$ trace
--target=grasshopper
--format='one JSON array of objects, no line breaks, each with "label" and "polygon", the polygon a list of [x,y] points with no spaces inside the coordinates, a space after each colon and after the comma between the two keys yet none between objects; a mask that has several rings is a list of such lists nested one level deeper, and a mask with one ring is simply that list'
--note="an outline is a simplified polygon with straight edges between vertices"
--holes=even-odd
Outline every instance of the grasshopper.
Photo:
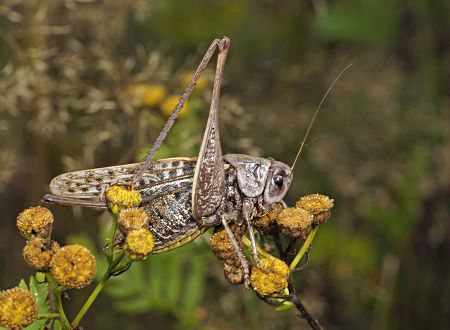
[{"label": "grasshopper", "polygon": [[[142,194],[142,205],[151,220],[149,226],[155,238],[155,253],[163,252],[185,244],[193,240],[208,228],[223,225],[233,245],[241,264],[245,279],[249,278],[249,263],[244,256],[230,227],[230,223],[234,222],[246,226],[252,245],[252,255],[254,263],[259,264],[255,238],[251,222],[253,218],[264,215],[275,207],[276,203],[281,203],[293,179],[293,168],[281,162],[271,159],[239,154],[222,155],[219,130],[218,111],[220,91],[224,67],[230,43],[227,36],[212,42],[199,65],[192,79],[148,154],[144,162],[84,170],[62,174],[54,178],[50,184],[50,193],[44,196],[43,203],[99,208],[107,208],[104,198],[104,192],[108,186],[116,184],[130,185]],[[153,161],[153,157],[165,138],[181,109],[195,86],[197,80],[217,49],[218,55],[211,102],[208,119],[198,158],[170,158]],[[297,159],[306,138],[305,137],[296,158]],[[315,117],[314,116],[307,131],[307,135]]]}]

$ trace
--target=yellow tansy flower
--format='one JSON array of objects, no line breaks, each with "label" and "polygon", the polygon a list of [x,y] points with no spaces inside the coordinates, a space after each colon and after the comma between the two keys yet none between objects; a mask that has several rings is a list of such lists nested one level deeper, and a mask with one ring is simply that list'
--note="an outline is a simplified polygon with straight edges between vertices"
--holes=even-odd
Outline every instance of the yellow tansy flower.
[{"label": "yellow tansy flower", "polygon": [[291,238],[298,238],[305,239],[307,235],[308,235],[312,228],[312,215],[304,209],[298,208],[286,208],[280,213],[276,219],[276,222],[281,233]]},{"label": "yellow tansy flower", "polygon": [[[184,89],[185,88],[186,88],[192,79],[194,75],[195,71],[185,71],[187,72],[183,72],[180,76],[180,83]],[[204,90],[207,85],[207,80],[203,75],[201,76],[200,76],[196,83],[194,90],[194,92],[200,92]]]},{"label": "yellow tansy flower", "polygon": [[130,208],[128,209],[124,209],[120,211],[118,222],[120,231],[125,234],[134,229],[141,229],[144,225],[148,223],[149,218],[147,214],[143,208]]},{"label": "yellow tansy flower", "polygon": [[96,259],[88,249],[81,245],[69,245],[63,247],[58,251],[54,255],[51,262],[51,273],[57,282],[59,284],[68,288],[83,288],[91,283],[96,273]]},{"label": "yellow tansy flower", "polygon": [[[160,109],[163,114],[167,117],[169,117],[178,103],[180,99],[180,96],[176,95],[169,95],[161,104]],[[188,113],[190,109],[189,101],[186,101],[183,107],[180,111],[178,117],[181,118],[185,117]]]},{"label": "yellow tansy flower", "polygon": [[59,244],[57,242],[41,238],[35,238],[35,239],[28,241],[26,245],[23,250],[23,256],[25,260],[30,266],[36,270],[41,271],[45,271],[49,269],[51,260],[54,255],[60,248]]},{"label": "yellow tansy flower", "polygon": [[140,194],[137,190],[129,189],[125,187],[117,185],[114,185],[107,188],[105,195],[107,203],[109,208],[113,213],[118,214],[121,209],[136,207],[138,207],[141,202],[142,198]]},{"label": "yellow tansy flower", "polygon": [[265,258],[260,260],[260,264],[261,268],[253,267],[249,282],[252,287],[259,295],[264,296],[269,296],[277,293],[281,293],[287,288],[290,271],[288,265],[281,260],[272,256],[271,258]]},{"label": "yellow tansy flower", "polygon": [[144,83],[140,84],[131,84],[127,89],[126,93],[129,99],[134,106],[139,107],[151,107],[156,106],[161,103],[164,99],[166,95],[166,90],[164,86],[159,84],[147,84]]},{"label": "yellow tansy flower", "polygon": [[40,237],[47,238],[50,236],[54,219],[53,215],[50,210],[44,207],[39,206],[35,207],[32,207],[20,213],[17,218],[16,224],[22,236],[27,239],[31,239],[35,237]]},{"label": "yellow tansy flower", "polygon": [[125,246],[126,251],[132,259],[141,260],[145,260],[148,256],[153,250],[154,246],[154,239],[152,234],[149,230],[145,228],[131,230],[126,237]]},{"label": "yellow tansy flower", "polygon": [[24,328],[34,322],[38,316],[38,310],[36,302],[33,297],[32,293],[22,288],[15,287],[11,289],[0,292],[0,326],[16,330]]},{"label": "yellow tansy flower", "polygon": [[296,204],[296,207],[304,209],[313,215],[313,223],[316,224],[322,223],[326,221],[330,218],[331,214],[331,209],[334,205],[334,200],[325,195],[317,194],[313,194],[304,196],[299,199]]}]

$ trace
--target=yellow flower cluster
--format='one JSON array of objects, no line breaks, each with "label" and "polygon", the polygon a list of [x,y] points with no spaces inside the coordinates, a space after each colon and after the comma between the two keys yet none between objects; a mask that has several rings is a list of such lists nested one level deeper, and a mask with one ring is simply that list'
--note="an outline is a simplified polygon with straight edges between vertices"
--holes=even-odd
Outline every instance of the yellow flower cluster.
[{"label": "yellow flower cluster", "polygon": [[[180,99],[180,95],[176,94],[169,94],[164,86],[160,84],[140,83],[136,83],[134,84],[130,84],[126,90],[125,94],[130,103],[137,108],[146,108],[144,107],[154,108],[158,107],[162,114],[169,118]],[[179,87],[186,88],[191,79],[193,78],[194,72],[188,71],[179,75],[178,82]],[[195,85],[194,93],[203,91],[207,85],[207,81],[204,76],[200,76]],[[179,114],[179,119],[184,117],[190,112],[190,102],[186,101]]]},{"label": "yellow flower cluster", "polygon": [[154,239],[152,233],[146,228],[141,228],[139,229],[134,229],[129,232],[126,237],[125,247],[124,245],[125,250],[132,259],[139,260],[145,260],[153,250],[154,246]]},{"label": "yellow flower cluster", "polygon": [[17,221],[17,226],[22,235],[28,239],[22,253],[25,260],[29,266],[38,271],[50,271],[57,283],[69,289],[74,288],[81,288],[91,283],[95,275],[96,269],[96,261],[93,255],[84,247],[80,245],[71,245],[61,248],[57,242],[50,239],[50,235],[54,218],[50,210],[44,207],[38,206],[26,210],[19,214]]},{"label": "yellow flower cluster", "polygon": [[30,291],[16,287],[11,289],[0,292],[0,326],[15,330],[21,329],[33,323],[38,318],[38,309],[37,304]]},{"label": "yellow flower cluster", "polygon": [[61,285],[69,289],[80,289],[90,284],[95,276],[96,270],[96,262],[95,258],[89,250],[83,246],[75,244],[77,245],[71,245],[65,246],[56,252],[51,261],[51,273],[57,282]]},{"label": "yellow flower cluster", "polygon": [[120,211],[118,220],[119,228],[122,233],[126,234],[132,230],[143,228],[148,222],[149,218],[147,214],[143,208],[130,208],[128,209],[124,209]]},{"label": "yellow flower cluster", "polygon": [[[240,261],[238,257],[235,249],[227,233],[223,227],[221,227],[212,235],[210,243],[212,251],[216,256],[219,260],[224,260],[224,273],[225,277],[231,284],[236,285],[244,283],[244,273],[241,268]],[[241,227],[236,225],[232,225],[231,227],[237,241],[240,247],[244,246],[243,245]]]},{"label": "yellow flower cluster", "polygon": [[[252,219],[252,225],[264,234],[281,234],[292,239],[298,238],[305,240],[307,236],[311,231],[313,227],[328,220],[331,214],[331,209],[334,205],[334,201],[326,196],[318,194],[312,194],[300,198],[294,207],[290,208],[286,208],[282,203],[277,204],[274,209],[262,216]],[[259,248],[258,253],[266,257],[259,263],[253,267],[250,278],[250,283],[255,291],[262,296],[267,296],[276,293],[280,293],[287,287],[287,283],[290,271],[288,266],[281,260],[274,258],[267,258],[267,254]],[[245,279],[243,270],[234,248],[225,230],[221,228],[214,233],[211,238],[211,247],[214,253],[217,257],[225,262],[224,269],[225,278],[232,284],[239,284],[243,283]],[[242,231],[246,226],[234,225],[232,227],[237,240],[242,248],[242,238],[243,232],[237,233],[237,231]]]},{"label": "yellow flower cluster", "polygon": [[131,208],[138,207],[141,202],[142,198],[139,192],[135,190],[131,189],[118,185],[114,185],[107,188],[105,196],[109,208],[113,214],[118,214],[121,209]]},{"label": "yellow flower cluster", "polygon": [[313,224],[319,224],[325,222],[330,218],[331,214],[331,210],[334,205],[334,200],[324,195],[318,194],[313,194],[304,196],[299,199],[296,204],[296,208],[301,208],[309,212],[313,217]]},{"label": "yellow flower cluster", "polygon": [[52,228],[52,224],[54,220],[52,213],[45,207],[38,206],[36,207],[32,207],[20,213],[17,218],[16,224],[19,231],[23,237],[27,239],[31,239],[37,237],[49,238]]},{"label": "yellow flower cluster", "polygon": [[41,238],[36,238],[27,242],[23,250],[23,256],[28,265],[34,269],[40,271],[47,271],[50,267],[50,263],[54,255],[60,248],[59,244],[55,241]]},{"label": "yellow flower cluster", "polygon": [[278,293],[282,293],[287,288],[290,271],[288,265],[281,260],[274,257],[266,258],[260,260],[260,267],[254,267],[251,274],[250,279],[250,284],[257,293],[262,296],[269,296]]},{"label": "yellow flower cluster", "polygon": [[327,221],[331,215],[331,209],[334,204],[333,200],[326,196],[318,194],[311,194],[300,198],[296,203],[295,207],[283,209],[282,204],[278,204],[274,210],[263,216],[255,219],[252,222],[258,229],[265,233],[280,232],[287,237],[305,239],[314,226]]},{"label": "yellow flower cluster", "polygon": [[119,230],[125,235],[124,249],[131,258],[135,260],[145,260],[154,249],[154,240],[153,235],[148,228],[149,218],[147,214],[143,208],[137,208],[141,201],[141,196],[138,191],[119,186],[110,186],[106,192],[106,199],[112,213],[119,212],[118,219]]},{"label": "yellow flower cluster", "polygon": [[312,229],[312,215],[307,211],[301,208],[294,207],[296,208],[287,208],[280,213],[276,220],[278,227],[282,234],[288,237],[306,239],[306,237]]},{"label": "yellow flower cluster", "polygon": [[[167,117],[169,117],[172,113],[178,103],[180,99],[180,96],[176,95],[169,95],[162,103],[160,107],[161,112]],[[190,105],[189,101],[186,101],[179,113],[178,117],[180,118],[184,118],[188,114],[190,109]]]},{"label": "yellow flower cluster", "polygon": [[[236,252],[230,239],[225,229],[221,227],[221,228],[214,233],[211,238],[210,244],[213,251],[217,258],[223,260],[228,260],[236,258]],[[238,243],[242,246],[242,240],[237,239]]]},{"label": "yellow flower cluster", "polygon": [[164,86],[159,84],[149,84],[139,83],[130,85],[127,89],[126,94],[128,98],[133,105],[137,107],[151,107],[159,105],[163,101],[167,94],[166,90]]},{"label": "yellow flower cluster", "polygon": [[253,225],[261,231],[265,233],[270,233],[276,230],[276,219],[283,209],[283,204],[279,203],[277,204],[276,204],[275,208],[266,214],[260,217],[258,217],[252,220],[252,225]]}]

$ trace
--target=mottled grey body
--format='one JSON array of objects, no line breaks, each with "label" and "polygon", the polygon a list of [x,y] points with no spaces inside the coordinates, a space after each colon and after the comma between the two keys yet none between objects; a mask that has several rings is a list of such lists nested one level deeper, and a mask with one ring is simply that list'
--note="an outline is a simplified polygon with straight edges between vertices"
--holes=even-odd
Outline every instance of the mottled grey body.
[{"label": "mottled grey body", "polygon": [[[259,263],[254,233],[250,222],[255,216],[259,216],[273,208],[275,204],[282,201],[292,181],[292,171],[286,164],[269,159],[236,154],[222,156],[218,116],[218,110],[221,82],[230,41],[226,36],[212,42],[188,86],[143,163],[109,167],[63,174],[54,179],[49,186],[53,195],[47,195],[44,199],[62,204],[104,208],[106,203],[102,199],[106,188],[114,184],[126,184],[140,191],[143,198],[142,204],[150,217],[150,227],[156,239],[156,251],[160,252],[183,244],[193,239],[207,227],[222,225],[231,241],[241,264],[246,281],[249,276],[249,265],[229,225],[233,221],[247,227],[252,246],[252,255],[255,262]],[[194,87],[196,81],[216,49],[219,50],[210,108],[208,119],[197,160],[181,158],[153,161],[154,156],[174,122],[184,103]]]},{"label": "mottled grey body", "polygon": [[[194,239],[209,227],[220,223],[222,215],[234,213],[239,218],[239,213],[234,211],[242,209],[244,199],[248,199],[241,192],[238,180],[238,171],[225,160],[222,163],[225,175],[225,191],[217,207],[210,216],[205,217],[200,221],[194,219],[192,212],[192,191],[194,172],[196,160],[192,158],[171,158],[156,161],[147,169],[135,188],[140,192],[143,198],[142,204],[149,217],[149,228],[155,237],[155,252],[163,252],[180,246]],[[86,200],[93,202],[102,202],[102,195],[106,188],[113,184],[122,183],[129,183],[141,164],[131,164],[65,173],[58,176],[51,181],[50,190],[52,194],[63,197]],[[262,214],[268,210],[264,205],[261,193],[258,197],[250,198],[257,213]],[[252,157],[254,167],[259,168],[266,159],[256,157]],[[241,219],[229,219],[229,221],[241,221]],[[238,155],[228,155],[224,158],[233,157]]]}]

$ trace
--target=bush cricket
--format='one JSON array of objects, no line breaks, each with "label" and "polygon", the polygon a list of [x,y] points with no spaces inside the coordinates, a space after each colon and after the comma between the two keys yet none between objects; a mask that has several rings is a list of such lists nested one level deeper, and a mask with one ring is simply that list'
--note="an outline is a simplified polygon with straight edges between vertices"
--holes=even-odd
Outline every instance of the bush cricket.
[{"label": "bush cricket", "polygon": [[[84,170],[62,174],[53,179],[50,184],[51,193],[44,196],[43,202],[47,204],[72,205],[96,208],[107,208],[104,198],[105,188],[115,184],[131,186],[140,192],[143,198],[142,205],[151,220],[149,225],[155,239],[155,253],[163,252],[180,246],[194,239],[208,228],[223,225],[235,249],[246,280],[249,276],[249,264],[230,228],[230,223],[243,224],[247,229],[251,243],[253,263],[259,264],[256,243],[251,221],[255,217],[262,216],[274,208],[277,203],[281,203],[292,181],[295,161],[292,167],[276,160],[239,154],[222,155],[219,130],[218,111],[220,91],[224,68],[230,42],[227,37],[212,41],[189,84],[145,159],[142,163],[129,164]],[[197,159],[179,157],[153,161],[153,157],[165,138],[203,71],[216,51],[218,55],[208,120]],[[316,115],[325,98],[346,67],[334,81],[324,96],[312,119],[296,157],[297,160]]]}]

